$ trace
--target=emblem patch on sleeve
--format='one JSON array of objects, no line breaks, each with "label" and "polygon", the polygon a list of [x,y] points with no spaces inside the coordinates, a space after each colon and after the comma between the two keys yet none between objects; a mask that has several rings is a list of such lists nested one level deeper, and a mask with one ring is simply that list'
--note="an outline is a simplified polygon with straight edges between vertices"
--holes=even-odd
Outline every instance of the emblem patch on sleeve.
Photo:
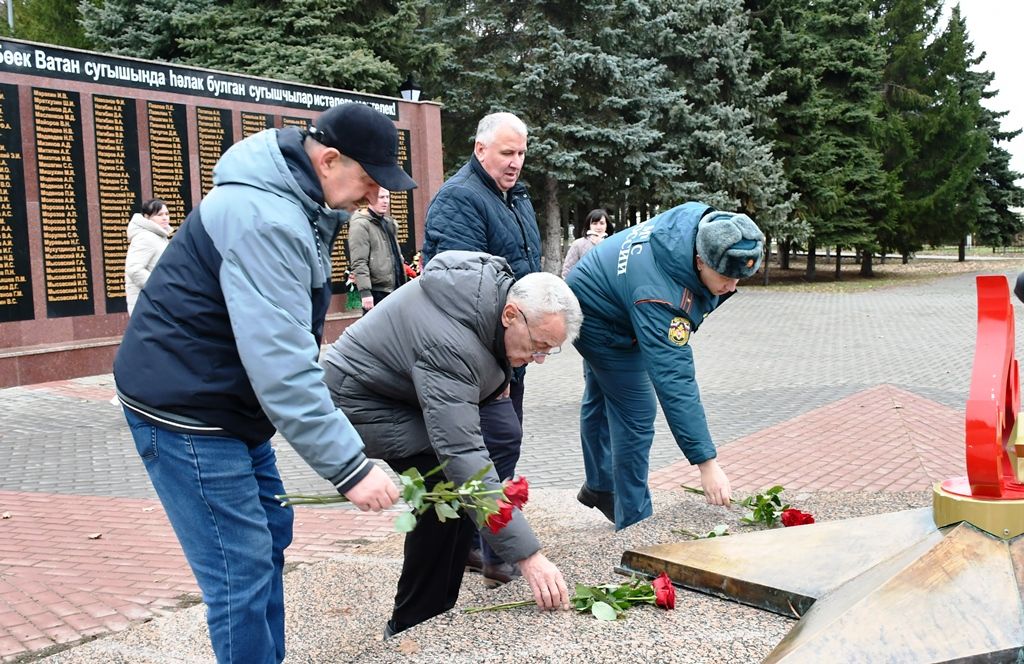
[{"label": "emblem patch on sleeve", "polygon": [[671,320],[668,331],[668,337],[669,341],[678,346],[682,346],[687,345],[691,330],[691,326],[690,321],[683,317],[676,317]]}]

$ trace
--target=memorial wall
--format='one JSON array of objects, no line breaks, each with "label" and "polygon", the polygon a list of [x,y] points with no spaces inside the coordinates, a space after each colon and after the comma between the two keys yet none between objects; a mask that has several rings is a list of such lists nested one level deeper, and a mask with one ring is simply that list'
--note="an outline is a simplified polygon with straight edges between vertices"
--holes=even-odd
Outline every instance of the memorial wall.
[{"label": "memorial wall", "polygon": [[[269,128],[306,127],[323,110],[344,102],[366,103],[389,116],[399,129],[401,165],[421,186],[412,192],[392,192],[391,205],[403,253],[410,260],[422,242],[426,205],[443,180],[439,106],[122,57],[0,38],[0,387],[106,372],[127,320],[124,286],[127,223],[145,199],[160,198],[166,202],[175,228],[211,188],[216,161],[234,142]],[[335,283],[328,335],[339,333],[346,321],[346,231],[332,253]]]}]

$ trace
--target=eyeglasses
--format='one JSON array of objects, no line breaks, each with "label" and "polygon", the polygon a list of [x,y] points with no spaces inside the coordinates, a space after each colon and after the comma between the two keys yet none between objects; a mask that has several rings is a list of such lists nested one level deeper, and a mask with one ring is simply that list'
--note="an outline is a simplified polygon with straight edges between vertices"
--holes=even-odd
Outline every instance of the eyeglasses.
[{"label": "eyeglasses", "polygon": [[531,344],[532,349],[531,353],[535,360],[541,361],[551,355],[557,354],[561,352],[561,347],[551,347],[548,351],[544,352],[537,351],[537,344],[532,336],[530,329],[528,320],[522,310],[519,310],[520,315],[522,315]]}]

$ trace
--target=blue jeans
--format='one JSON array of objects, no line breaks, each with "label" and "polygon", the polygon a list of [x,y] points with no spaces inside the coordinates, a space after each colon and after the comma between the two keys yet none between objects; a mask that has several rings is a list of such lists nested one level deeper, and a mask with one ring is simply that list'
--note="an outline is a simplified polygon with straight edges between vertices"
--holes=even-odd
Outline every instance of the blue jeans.
[{"label": "blue jeans", "polygon": [[619,530],[648,517],[654,512],[648,485],[649,455],[653,441],[656,410],[656,394],[638,351],[609,348],[599,349],[588,348],[580,344],[579,349],[584,358],[584,372],[585,386],[580,415],[581,439],[587,485],[591,490],[615,493],[615,528]]},{"label": "blue jeans", "polygon": [[213,649],[219,663],[246,664],[280,663],[285,657],[283,580],[284,550],[292,541],[293,511],[280,505],[273,495],[285,493],[270,441],[251,446],[236,438],[175,433],[147,422],[124,409],[138,451],[198,583],[207,607],[207,620]]}]

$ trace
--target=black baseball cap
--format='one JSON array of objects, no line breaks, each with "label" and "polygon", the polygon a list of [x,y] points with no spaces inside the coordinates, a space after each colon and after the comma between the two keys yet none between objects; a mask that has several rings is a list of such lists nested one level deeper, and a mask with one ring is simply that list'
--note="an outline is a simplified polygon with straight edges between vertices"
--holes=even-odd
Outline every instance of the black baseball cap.
[{"label": "black baseball cap", "polygon": [[398,164],[398,134],[393,122],[384,115],[367,105],[359,103],[345,103],[324,111],[308,130],[308,134],[319,143],[336,149],[346,156],[358,162],[372,179],[383,188],[393,191],[416,189],[417,184]]}]

